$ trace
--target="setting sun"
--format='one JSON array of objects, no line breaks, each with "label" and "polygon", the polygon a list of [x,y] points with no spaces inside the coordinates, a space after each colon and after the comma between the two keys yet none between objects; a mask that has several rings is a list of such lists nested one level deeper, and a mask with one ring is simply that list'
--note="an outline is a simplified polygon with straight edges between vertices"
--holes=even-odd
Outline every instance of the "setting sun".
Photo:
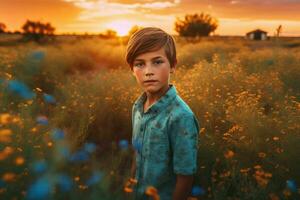
[{"label": "setting sun", "polygon": [[112,29],[116,31],[119,36],[125,36],[129,31],[135,24],[134,24],[131,22],[127,20],[116,20],[118,21],[113,21],[107,24],[106,26],[108,29]]}]

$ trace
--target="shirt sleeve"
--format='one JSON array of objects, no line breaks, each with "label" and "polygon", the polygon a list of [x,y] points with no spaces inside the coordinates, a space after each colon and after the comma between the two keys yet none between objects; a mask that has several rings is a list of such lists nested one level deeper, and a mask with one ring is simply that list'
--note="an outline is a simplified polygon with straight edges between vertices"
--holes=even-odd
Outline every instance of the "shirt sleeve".
[{"label": "shirt sleeve", "polygon": [[171,144],[173,152],[173,169],[175,174],[187,175],[191,175],[196,173],[197,167],[197,153],[198,141],[199,125],[197,120],[193,114],[188,115],[180,116],[174,119],[171,123],[171,131],[170,129],[171,137]]}]

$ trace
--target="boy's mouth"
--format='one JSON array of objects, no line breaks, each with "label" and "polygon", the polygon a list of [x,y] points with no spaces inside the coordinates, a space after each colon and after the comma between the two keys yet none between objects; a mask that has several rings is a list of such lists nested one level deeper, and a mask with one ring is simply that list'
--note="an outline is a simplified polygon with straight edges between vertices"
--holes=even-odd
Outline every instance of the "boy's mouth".
[{"label": "boy's mouth", "polygon": [[144,83],[153,83],[158,81],[156,80],[146,80],[148,81],[144,81]]}]

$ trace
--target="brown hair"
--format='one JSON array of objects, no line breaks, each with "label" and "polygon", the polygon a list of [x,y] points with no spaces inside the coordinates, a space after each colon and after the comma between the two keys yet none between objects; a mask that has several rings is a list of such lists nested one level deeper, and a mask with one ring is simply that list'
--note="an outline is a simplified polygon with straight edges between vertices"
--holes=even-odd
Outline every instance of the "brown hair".
[{"label": "brown hair", "polygon": [[133,63],[136,57],[144,53],[155,51],[163,47],[165,50],[165,52],[171,67],[174,67],[177,61],[176,56],[176,48],[174,38],[170,35],[161,29],[160,28],[152,27],[147,27],[139,30],[134,33],[130,38],[127,45],[126,56],[126,60],[129,65],[130,65],[131,69],[133,68]]}]

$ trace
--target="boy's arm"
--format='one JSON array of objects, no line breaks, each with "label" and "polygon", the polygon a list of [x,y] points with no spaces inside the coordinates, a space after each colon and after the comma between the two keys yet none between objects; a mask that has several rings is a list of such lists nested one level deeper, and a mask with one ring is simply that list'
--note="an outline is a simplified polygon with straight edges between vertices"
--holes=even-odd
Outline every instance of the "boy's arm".
[{"label": "boy's arm", "polygon": [[176,184],[175,189],[173,193],[173,200],[186,200],[188,197],[192,189],[193,179],[193,175],[183,175],[177,174],[176,180]]},{"label": "boy's arm", "polygon": [[198,136],[199,128],[198,123],[193,115],[186,115],[184,116],[176,117],[172,123],[170,127],[171,137],[171,144],[173,148],[173,169],[175,174],[177,175],[176,180],[176,184],[175,188],[173,192],[173,200],[186,200],[190,194],[192,189],[193,181],[193,177],[197,170],[197,156]]}]

